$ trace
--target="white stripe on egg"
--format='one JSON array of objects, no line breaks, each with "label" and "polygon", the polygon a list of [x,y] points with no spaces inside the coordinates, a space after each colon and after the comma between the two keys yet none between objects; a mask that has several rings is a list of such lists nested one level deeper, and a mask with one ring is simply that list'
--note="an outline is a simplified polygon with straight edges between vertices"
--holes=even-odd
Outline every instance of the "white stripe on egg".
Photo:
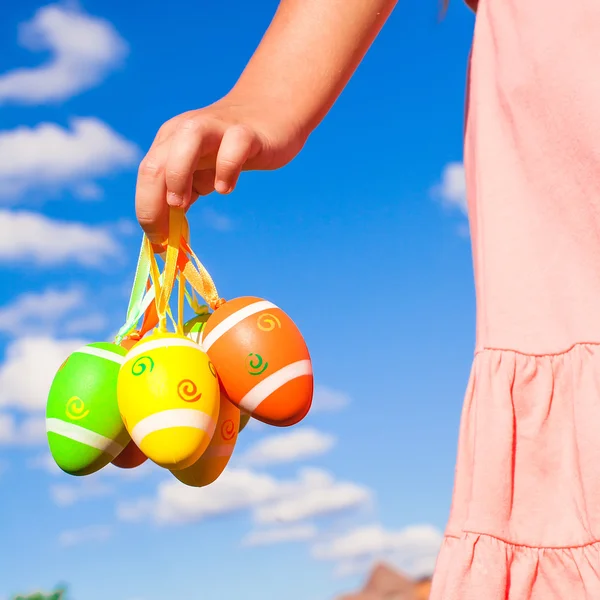
[{"label": "white stripe on egg", "polygon": [[232,455],[234,448],[234,444],[220,444],[222,445],[209,446],[202,457],[229,457]]},{"label": "white stripe on egg", "polygon": [[48,431],[102,451],[114,458],[115,458],[125,449],[120,444],[102,435],[69,422],[54,418],[48,418],[46,421],[46,430]]},{"label": "white stripe on egg", "polygon": [[187,347],[198,350],[198,345],[188,338],[167,338],[169,337],[151,340],[146,342],[142,341],[132,348],[125,358],[128,363],[132,359],[145,354],[150,351],[155,349],[175,347]]},{"label": "white stripe on egg", "polygon": [[251,389],[242,399],[239,404],[240,408],[249,413],[253,413],[262,402],[269,396],[287,383],[302,376],[313,375],[312,365],[310,360],[301,360],[286,366],[268,376]]},{"label": "white stripe on egg", "polygon": [[76,354],[85,354],[108,360],[119,364],[123,364],[126,357],[111,351],[99,348],[89,346],[85,346],[75,351]]},{"label": "white stripe on egg", "polygon": [[221,322],[207,335],[202,337],[202,347],[206,353],[217,340],[242,321],[248,317],[265,310],[279,308],[269,301],[259,301],[242,308],[226,318]]},{"label": "white stripe on egg", "polygon": [[158,412],[148,416],[137,423],[134,427],[131,433],[131,437],[139,447],[144,439],[152,433],[163,430],[180,427],[185,427],[200,430],[205,432],[212,438],[216,427],[215,421],[207,414],[198,410],[192,409],[171,409]]}]

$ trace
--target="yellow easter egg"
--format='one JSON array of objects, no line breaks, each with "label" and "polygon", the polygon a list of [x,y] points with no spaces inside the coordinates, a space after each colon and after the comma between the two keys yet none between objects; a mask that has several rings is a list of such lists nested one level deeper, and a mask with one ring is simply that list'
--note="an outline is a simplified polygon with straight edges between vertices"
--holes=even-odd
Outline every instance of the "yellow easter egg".
[{"label": "yellow easter egg", "polygon": [[124,423],[131,437],[143,453],[159,466],[173,470],[182,469],[194,464],[206,450],[213,436],[219,415],[220,402],[219,385],[215,370],[204,351],[194,342],[182,335],[157,332],[143,339],[130,349],[120,370],[117,385],[119,409]]},{"label": "yellow easter egg", "polygon": [[202,456],[191,466],[182,470],[172,471],[176,478],[188,486],[201,487],[211,484],[218,478],[227,466],[234,449],[239,431],[240,421],[240,411],[227,397],[221,390],[220,408],[219,417],[214,435],[208,447]]}]

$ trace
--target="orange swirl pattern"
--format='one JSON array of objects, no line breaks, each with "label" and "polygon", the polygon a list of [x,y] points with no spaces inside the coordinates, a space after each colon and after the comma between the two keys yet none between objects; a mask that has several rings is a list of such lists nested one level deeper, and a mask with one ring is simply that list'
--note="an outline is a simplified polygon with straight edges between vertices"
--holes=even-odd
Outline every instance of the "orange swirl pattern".
[{"label": "orange swirl pattern", "polygon": [[216,370],[212,362],[210,360],[208,363],[209,369],[212,375],[216,378],[217,378],[217,375]]},{"label": "orange swirl pattern", "polygon": [[224,441],[230,441],[234,437],[236,432],[235,425],[233,420],[229,419],[229,420],[224,421],[221,427],[221,436]]},{"label": "orange swirl pattern", "polygon": [[178,385],[177,390],[179,397],[186,402],[193,403],[191,402],[196,402],[201,398],[202,394],[201,391],[199,394],[197,385],[190,379],[186,379],[181,381]]}]

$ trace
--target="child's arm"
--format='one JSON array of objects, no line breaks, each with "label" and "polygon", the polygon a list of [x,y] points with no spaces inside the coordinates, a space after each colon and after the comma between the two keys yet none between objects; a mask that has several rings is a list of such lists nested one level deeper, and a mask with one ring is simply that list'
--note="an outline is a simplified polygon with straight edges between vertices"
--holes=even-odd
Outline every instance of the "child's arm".
[{"label": "child's arm", "polygon": [[282,0],[275,16],[261,43],[238,81],[229,94],[211,106],[179,115],[162,126],[139,171],[136,195],[137,219],[153,241],[159,242],[165,237],[168,204],[187,207],[199,196],[214,191],[228,193],[234,188],[241,170],[278,168],[289,162],[300,150],[308,137],[334,103],[395,6],[397,0]]}]

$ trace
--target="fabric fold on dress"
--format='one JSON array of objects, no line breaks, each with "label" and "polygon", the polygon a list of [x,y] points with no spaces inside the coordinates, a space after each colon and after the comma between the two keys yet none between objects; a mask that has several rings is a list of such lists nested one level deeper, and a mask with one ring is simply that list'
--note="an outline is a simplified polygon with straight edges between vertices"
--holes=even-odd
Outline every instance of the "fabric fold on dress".
[{"label": "fabric fold on dress", "polygon": [[506,350],[482,350],[475,355],[463,411],[454,495],[445,541],[439,556],[432,591],[432,600],[599,600],[600,594],[600,344],[579,344],[565,352],[553,355],[534,356]]}]

